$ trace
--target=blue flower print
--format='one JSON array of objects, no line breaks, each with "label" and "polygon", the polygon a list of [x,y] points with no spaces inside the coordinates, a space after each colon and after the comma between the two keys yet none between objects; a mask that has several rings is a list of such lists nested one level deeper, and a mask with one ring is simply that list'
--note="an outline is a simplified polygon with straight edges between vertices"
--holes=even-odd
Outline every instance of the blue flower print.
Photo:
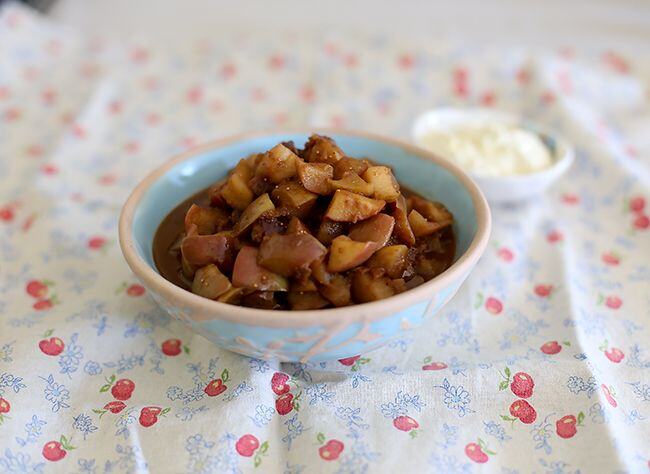
[{"label": "blue flower print", "polygon": [[61,368],[60,372],[71,377],[70,373],[76,372],[83,356],[82,347],[77,344],[78,337],[78,333],[74,333],[70,338],[63,352],[59,358],[59,364]]},{"label": "blue flower print", "polygon": [[96,375],[101,374],[103,370],[101,366],[98,362],[92,361],[87,361],[84,367],[84,372],[92,376]]},{"label": "blue flower print", "polygon": [[445,378],[441,386],[433,386],[444,390],[443,402],[448,409],[453,411],[457,411],[459,417],[463,417],[468,413],[472,413],[475,411],[470,408],[471,398],[469,392],[461,385],[455,386],[451,385],[447,378]]},{"label": "blue flower print", "polygon": [[249,416],[249,417],[257,427],[262,427],[267,425],[272,420],[276,410],[272,407],[267,405],[260,404],[256,406],[254,416]]},{"label": "blue flower print", "polygon": [[63,384],[56,383],[52,375],[50,374],[47,379],[42,377],[38,377],[46,383],[44,391],[45,399],[52,404],[51,409],[56,414],[61,408],[66,409],[70,407],[66,401],[70,399],[70,393]]},{"label": "blue flower print", "polygon": [[84,441],[87,437],[91,433],[99,429],[93,425],[92,419],[88,415],[80,414],[74,417],[73,428],[80,431],[83,435]]},{"label": "blue flower print", "polygon": [[31,421],[25,424],[25,429],[26,437],[22,438],[16,437],[16,441],[20,446],[24,446],[31,443],[35,443],[41,435],[42,431],[42,427],[47,424],[47,422],[38,418],[37,415],[33,415]]},{"label": "blue flower print", "polygon": [[14,454],[8,447],[4,452],[4,456],[0,458],[0,471],[4,473],[18,474],[31,473],[43,473],[44,462],[32,462],[30,455],[18,452]]}]

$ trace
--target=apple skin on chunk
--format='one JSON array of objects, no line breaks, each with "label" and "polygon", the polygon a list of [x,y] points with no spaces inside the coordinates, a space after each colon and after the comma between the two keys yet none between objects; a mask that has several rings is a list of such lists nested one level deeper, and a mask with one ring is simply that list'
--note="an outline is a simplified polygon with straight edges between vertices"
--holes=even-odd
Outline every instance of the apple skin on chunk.
[{"label": "apple skin on chunk", "polygon": [[361,176],[366,169],[371,165],[366,159],[359,159],[348,157],[344,157],[338,161],[333,165],[334,169],[334,178],[338,180],[342,178],[345,174],[351,172]]},{"label": "apple skin on chunk", "polygon": [[444,227],[451,224],[453,221],[453,216],[443,204],[426,200],[417,196],[411,196],[408,200],[409,205],[429,221],[437,223]]},{"label": "apple skin on chunk", "polygon": [[260,196],[254,201],[244,210],[239,219],[233,228],[233,233],[235,236],[239,236],[245,231],[260,217],[265,213],[274,209],[275,207],[268,194],[265,193]]},{"label": "apple skin on chunk", "polygon": [[329,301],[321,296],[316,290],[312,292],[288,292],[287,298],[292,310],[309,310],[320,309],[329,305]]},{"label": "apple skin on chunk", "polygon": [[267,178],[271,182],[276,184],[296,176],[297,172],[297,164],[300,159],[290,150],[282,144],[278,144],[270,150],[262,155],[257,164],[255,175],[261,177]]},{"label": "apple skin on chunk", "polygon": [[228,278],[220,272],[216,265],[211,264],[198,269],[195,273],[192,285],[192,292],[198,295],[211,299],[216,299],[230,289],[232,285]]},{"label": "apple skin on chunk", "polygon": [[352,226],[348,235],[353,240],[361,242],[375,242],[378,248],[384,247],[390,239],[394,228],[395,222],[394,218],[386,214],[380,213]]},{"label": "apple skin on chunk", "polygon": [[293,216],[289,222],[287,229],[287,234],[310,234],[309,230],[302,222],[298,217]]},{"label": "apple skin on chunk", "polygon": [[354,301],[358,303],[365,303],[387,298],[394,295],[395,291],[389,283],[391,281],[385,277],[373,278],[370,271],[362,268],[355,271],[352,276],[352,284],[351,288]]},{"label": "apple skin on chunk", "polygon": [[310,212],[317,200],[318,194],[308,191],[299,182],[289,182],[278,185],[271,194],[278,206],[289,210],[296,215],[300,217],[306,216]]},{"label": "apple skin on chunk", "polygon": [[400,195],[400,187],[393,174],[390,168],[383,166],[371,166],[363,172],[362,178],[373,185],[374,191],[373,198],[384,200],[387,202],[394,202]]},{"label": "apple skin on chunk", "polygon": [[288,283],[285,278],[262,267],[257,263],[258,257],[258,250],[254,247],[244,246],[239,252],[235,261],[232,276],[232,284],[237,287],[241,287],[257,291],[287,291],[288,287]]},{"label": "apple skin on chunk", "polygon": [[346,236],[340,236],[332,241],[327,267],[328,271],[334,273],[345,271],[360,265],[370,258],[377,247],[374,242],[358,242],[353,240]]},{"label": "apple skin on chunk", "polygon": [[435,222],[431,222],[427,220],[424,216],[414,209],[409,213],[408,219],[411,227],[415,236],[419,238],[425,236],[430,235],[441,229],[445,227],[445,225]]},{"label": "apple skin on chunk", "polygon": [[196,230],[199,235],[213,234],[218,231],[223,229],[228,223],[228,217],[225,212],[218,208],[206,208],[193,203],[186,214],[184,222],[186,232],[189,233],[193,225],[196,226]]},{"label": "apple skin on chunk", "polygon": [[338,307],[346,306],[351,304],[351,291],[349,279],[341,275],[337,274],[332,276],[329,283],[321,285],[319,289],[320,293],[335,306]]},{"label": "apple skin on chunk", "polygon": [[327,195],[331,193],[330,181],[333,176],[333,169],[331,165],[324,163],[312,163],[298,162],[298,174],[300,181],[305,189],[314,193],[321,195]]},{"label": "apple skin on chunk", "polygon": [[355,223],[373,216],[380,212],[386,204],[384,200],[377,200],[339,189],[335,193],[325,214],[326,217],[334,221]]},{"label": "apple skin on chunk", "polygon": [[224,271],[228,271],[232,266],[234,255],[234,248],[235,242],[230,232],[226,231],[211,235],[189,235],[184,238],[181,244],[181,252],[184,261],[193,266],[202,266],[215,263]]},{"label": "apple skin on chunk", "polygon": [[303,154],[306,160],[311,163],[318,162],[323,163],[334,164],[344,157],[344,153],[333,140],[328,137],[312,134],[305,146],[304,152]]},{"label": "apple skin on chunk", "polygon": [[342,189],[367,196],[373,196],[374,187],[372,184],[367,182],[356,174],[352,172],[347,172],[344,176],[337,180],[329,180],[330,187],[333,189]]},{"label": "apple skin on chunk", "polygon": [[276,234],[264,239],[259,250],[258,261],[260,265],[280,275],[288,277],[294,274],[298,269],[310,267],[311,263],[321,258],[327,253],[327,249],[316,238],[309,234],[304,233],[294,234]]},{"label": "apple skin on chunk", "polygon": [[405,244],[410,247],[414,245],[416,241],[416,239],[408,219],[408,210],[406,200],[402,194],[397,199],[394,204],[393,216],[395,220],[395,235]]}]

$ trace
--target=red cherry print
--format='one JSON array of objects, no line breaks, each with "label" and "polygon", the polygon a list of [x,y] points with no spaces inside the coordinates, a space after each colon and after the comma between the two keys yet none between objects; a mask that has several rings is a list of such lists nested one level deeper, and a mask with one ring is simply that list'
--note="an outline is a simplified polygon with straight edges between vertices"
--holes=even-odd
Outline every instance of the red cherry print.
[{"label": "red cherry print", "polygon": [[7,206],[6,207],[0,208],[0,220],[6,222],[11,222],[14,218],[15,216],[14,211],[11,207]]},{"label": "red cherry print", "polygon": [[237,72],[237,69],[235,65],[231,63],[225,63],[222,67],[220,73],[221,71],[221,76],[225,79],[229,79],[235,76]]},{"label": "red cherry print", "polygon": [[566,439],[573,437],[577,432],[577,418],[573,415],[568,415],[563,417],[556,422],[556,431],[559,437]]},{"label": "red cherry print", "polygon": [[415,62],[415,61],[414,57],[410,54],[403,54],[398,57],[398,64],[399,68],[405,70],[410,69],[414,66]]},{"label": "red cherry print", "polygon": [[309,103],[314,101],[315,97],[315,90],[313,86],[309,85],[304,85],[300,90],[300,97],[303,102],[305,102]]},{"label": "red cherry print", "polygon": [[468,443],[465,448],[465,453],[469,459],[477,463],[486,463],[489,459],[488,455],[484,452],[479,444],[475,443]]},{"label": "red cherry print", "polygon": [[118,379],[115,383],[111,389],[111,393],[115,399],[123,401],[130,399],[135,388],[134,382],[128,379]]},{"label": "red cherry print", "polygon": [[205,387],[204,391],[208,396],[213,397],[218,395],[224,392],[228,387],[223,383],[222,379],[216,379],[209,382],[207,386]]},{"label": "red cherry print", "polygon": [[412,430],[418,428],[419,426],[418,422],[412,418],[408,416],[397,416],[393,421],[393,425],[399,430],[407,432]]},{"label": "red cherry print", "polygon": [[629,63],[621,56],[614,52],[610,51],[603,54],[603,61],[615,71],[621,74],[628,74],[630,70]]},{"label": "red cherry print", "polygon": [[74,124],[71,131],[74,136],[79,139],[84,139],[87,135],[85,128],[78,124]]},{"label": "red cherry print", "polygon": [[124,151],[131,154],[136,153],[139,151],[140,146],[138,142],[132,141],[128,141],[124,146]]},{"label": "red cherry print", "polygon": [[623,352],[619,349],[614,347],[605,351],[605,356],[612,362],[616,363],[620,363],[623,359],[625,357]]},{"label": "red cherry print", "polygon": [[440,362],[432,362],[430,363],[422,366],[422,370],[429,371],[429,370],[433,371],[442,370],[448,367],[446,363]]},{"label": "red cherry print", "polygon": [[564,237],[562,233],[556,230],[549,232],[546,237],[548,242],[551,243],[556,243],[562,241]]},{"label": "red cherry print", "polygon": [[511,404],[509,411],[512,416],[519,419],[522,423],[529,424],[533,423],[537,417],[537,414],[535,410],[527,401],[523,400],[517,400]]},{"label": "red cherry print", "polygon": [[59,170],[58,169],[55,165],[51,164],[43,164],[40,169],[43,174],[50,176],[57,174]]},{"label": "red cherry print", "polygon": [[96,236],[90,238],[87,243],[88,248],[94,250],[98,250],[102,248],[103,248],[106,243],[107,242],[105,238],[100,236]]},{"label": "red cherry print", "polygon": [[3,115],[5,120],[8,122],[17,120],[21,118],[22,114],[21,110],[16,108],[10,108],[5,110]]},{"label": "red cherry print", "polygon": [[558,353],[562,350],[562,346],[556,341],[549,341],[541,346],[540,349],[543,353],[549,355],[553,355]]},{"label": "red cherry print", "polygon": [[545,298],[549,297],[552,293],[553,291],[553,287],[552,285],[544,284],[539,284],[534,287],[534,292],[537,296]]},{"label": "red cherry print", "polygon": [[58,461],[62,459],[67,455],[67,451],[63,450],[61,443],[57,441],[50,441],[44,445],[42,452],[43,456],[46,460],[54,462]]},{"label": "red cherry print", "polygon": [[281,415],[285,415],[289,413],[293,410],[294,406],[293,402],[294,396],[290,393],[285,393],[278,398],[275,403],[276,408],[277,412]]},{"label": "red cherry print", "polygon": [[235,445],[235,448],[238,454],[244,457],[251,457],[260,445],[259,441],[254,435],[250,434],[246,434],[239,438]]},{"label": "red cherry print", "polygon": [[153,407],[146,407],[142,408],[139,418],[139,423],[144,427],[149,427],[157,423],[158,419],[158,415],[161,414],[162,410],[160,407],[156,407],[152,406]]},{"label": "red cherry print", "polygon": [[118,100],[112,100],[108,105],[107,109],[109,114],[114,115],[120,114],[122,112],[123,108],[123,103]]},{"label": "red cherry print", "polygon": [[135,47],[131,52],[130,56],[132,61],[136,63],[142,63],[146,62],[149,58],[150,54],[147,50],[141,47]]},{"label": "red cherry print", "polygon": [[645,207],[646,203],[645,198],[641,196],[637,196],[632,198],[631,198],[629,202],[629,210],[634,213],[639,213],[643,211]]},{"label": "red cherry print", "polygon": [[125,402],[119,401],[112,401],[108,403],[103,407],[103,408],[115,414],[120,413],[126,406]]},{"label": "red cherry print", "polygon": [[203,96],[203,89],[199,86],[194,86],[188,90],[186,94],[186,101],[190,104],[196,104],[200,102],[202,100]]},{"label": "red cherry print", "polygon": [[57,94],[55,90],[54,90],[50,88],[43,90],[41,93],[41,98],[44,104],[47,105],[51,105],[55,102],[57,98]]},{"label": "red cherry print", "polygon": [[26,290],[27,294],[35,298],[42,298],[46,296],[48,291],[48,286],[44,283],[38,280],[30,280],[26,286]]},{"label": "red cherry print", "polygon": [[47,355],[53,356],[57,356],[62,353],[65,347],[64,342],[60,338],[56,337],[52,337],[49,339],[44,339],[39,342],[39,347],[42,352]]},{"label": "red cherry print", "polygon": [[47,310],[52,308],[54,304],[52,300],[48,299],[37,300],[32,306],[34,310],[41,311]]},{"label": "red cherry print", "polygon": [[487,91],[481,95],[480,101],[482,105],[486,107],[489,107],[493,106],[496,101],[496,95],[495,93],[491,91]]},{"label": "red cherry print", "polygon": [[486,299],[485,306],[486,310],[490,313],[494,315],[497,315],[501,313],[503,309],[503,305],[501,301],[498,299],[494,297],[489,297]]},{"label": "red cherry print", "polygon": [[502,261],[507,262],[512,262],[514,259],[514,253],[509,248],[505,247],[501,247],[497,252],[497,255]]},{"label": "red cherry print", "polygon": [[609,387],[604,384],[601,384],[601,389],[605,397],[609,404],[613,407],[617,407],[617,402],[614,397]]},{"label": "red cherry print", "polygon": [[341,441],[337,440],[329,440],[327,443],[319,448],[319,456],[324,460],[328,461],[332,461],[338,459],[341,453],[344,449],[344,445]]},{"label": "red cherry print", "polygon": [[10,411],[11,407],[10,403],[5,399],[4,398],[0,398],[0,414],[8,413]]},{"label": "red cherry print", "polygon": [[339,359],[339,363],[345,366],[352,366],[361,356],[359,355],[354,356],[342,359]]},{"label": "red cherry print", "polygon": [[133,284],[128,287],[126,291],[127,295],[134,297],[142,296],[145,292],[145,288],[141,285],[137,284]]},{"label": "red cherry print", "polygon": [[283,68],[285,64],[285,60],[283,56],[279,55],[274,55],[269,58],[269,62],[268,64],[270,69],[274,70],[278,70]]},{"label": "red cherry print", "polygon": [[568,205],[574,205],[579,203],[581,198],[577,195],[572,193],[566,193],[562,195],[562,202]]},{"label": "red cherry print", "polygon": [[273,392],[278,395],[282,395],[290,391],[290,387],[287,382],[288,382],[290,377],[286,374],[281,372],[277,372],[273,374],[271,381],[271,387]]},{"label": "red cherry print", "polygon": [[519,84],[524,85],[529,83],[531,79],[531,74],[529,70],[523,67],[518,70],[516,77]]},{"label": "red cherry print", "polygon": [[617,296],[611,295],[606,297],[605,301],[605,305],[609,308],[614,310],[619,309],[622,305],[622,299]]},{"label": "red cherry print", "polygon": [[633,222],[633,225],[635,229],[640,230],[645,230],[649,228],[650,228],[650,218],[646,215],[638,215]]},{"label": "red cherry print", "polygon": [[617,255],[612,252],[608,252],[603,254],[602,254],[601,258],[603,262],[607,265],[614,266],[616,266],[620,264],[620,259]]},{"label": "red cherry print", "polygon": [[115,175],[113,174],[108,173],[103,175],[98,178],[98,183],[105,186],[111,185],[115,183],[116,179],[117,179]]},{"label": "red cherry print", "polygon": [[162,351],[165,355],[170,356],[175,356],[179,355],[182,351],[182,344],[181,340],[177,339],[169,339],[164,341],[162,345]]},{"label": "red cherry print", "polygon": [[534,382],[532,378],[529,374],[523,372],[519,372],[513,375],[513,380],[510,386],[512,392],[519,397],[524,398],[528,398],[532,395],[534,386]]},{"label": "red cherry print", "polygon": [[544,91],[542,94],[541,98],[541,102],[545,105],[549,105],[553,103],[553,101],[554,103],[556,98],[554,93],[550,91]]},{"label": "red cherry print", "polygon": [[343,64],[348,68],[353,68],[357,66],[358,62],[358,58],[353,54],[348,54],[344,56],[343,60]]}]

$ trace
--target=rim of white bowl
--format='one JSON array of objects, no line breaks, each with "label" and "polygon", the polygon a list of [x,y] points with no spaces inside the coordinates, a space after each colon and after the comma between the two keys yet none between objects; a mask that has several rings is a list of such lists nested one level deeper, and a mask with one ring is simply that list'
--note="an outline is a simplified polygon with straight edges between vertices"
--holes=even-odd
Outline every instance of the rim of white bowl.
[{"label": "rim of white bowl", "polygon": [[[476,183],[460,168],[447,160],[414,145],[392,138],[359,131],[315,127],[310,128],[248,132],[212,141],[191,149],[174,157],[148,174],[133,190],[124,204],[119,220],[119,241],[125,259],[136,276],[166,299],[182,309],[191,309],[193,313],[203,315],[200,321],[221,320],[253,326],[289,328],[316,326],[333,326],[358,322],[369,323],[400,311],[425,300],[466,275],[481,257],[488,243],[491,227],[491,215],[487,201]],[[399,147],[420,158],[433,162],[451,172],[469,193],[476,213],[476,232],[467,250],[443,273],[419,286],[400,294],[378,301],[337,308],[301,311],[285,310],[265,310],[227,304],[201,297],[175,285],[167,280],[154,269],[137,253],[133,237],[133,221],[135,212],[143,196],[150,186],[172,168],[180,163],[212,149],[241,141],[270,135],[287,134],[308,134],[313,133],[343,135],[366,138]]]},{"label": "rim of white bowl", "polygon": [[[546,180],[553,181],[563,174],[570,166],[573,161],[575,153],[574,149],[563,136],[547,127],[538,124],[516,114],[506,111],[481,107],[442,107],[428,110],[417,116],[413,123],[411,134],[411,138],[416,145],[426,149],[419,140],[426,131],[442,128],[425,124],[434,117],[440,117],[441,121],[450,120],[447,116],[464,116],[470,121],[481,122],[491,120],[495,120],[507,123],[512,123],[534,132],[542,137],[551,138],[555,143],[552,165],[544,169],[529,173],[513,175],[495,176],[462,169],[474,179],[482,181],[491,181],[505,184],[516,183],[521,184],[542,178]],[[544,141],[544,146],[549,147]]]}]

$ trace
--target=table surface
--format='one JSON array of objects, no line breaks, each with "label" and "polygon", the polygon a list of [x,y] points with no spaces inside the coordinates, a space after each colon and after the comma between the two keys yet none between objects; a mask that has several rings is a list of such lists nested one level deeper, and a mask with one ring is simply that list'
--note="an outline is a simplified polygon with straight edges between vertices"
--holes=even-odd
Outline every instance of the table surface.
[{"label": "table surface", "polygon": [[[234,29],[177,43],[128,34],[96,36],[92,28],[82,33],[11,4],[0,12],[0,472],[331,472],[354,473],[402,470],[417,472],[647,472],[650,459],[650,334],[650,231],[649,227],[650,151],[649,57],[596,45],[484,44],[439,38],[436,32],[397,37],[388,31],[307,31]],[[500,107],[560,131],[576,146],[576,160],[569,173],[544,195],[521,205],[493,208],[494,231],[487,252],[454,299],[421,329],[350,363],[280,364],[242,357],[217,348],[159,310],[124,264],[115,235],[118,212],[129,191],[147,172],[173,154],[206,140],[245,130],[288,126],[348,126],[407,139],[413,116],[429,108],[448,105]],[[290,375],[291,394],[300,395],[300,409],[280,416],[270,382],[276,371]],[[226,391],[212,398],[203,392],[209,380],[228,377]],[[189,351],[169,356],[162,347],[168,339],[180,339]],[[76,26],[88,28],[88,18]]]}]

